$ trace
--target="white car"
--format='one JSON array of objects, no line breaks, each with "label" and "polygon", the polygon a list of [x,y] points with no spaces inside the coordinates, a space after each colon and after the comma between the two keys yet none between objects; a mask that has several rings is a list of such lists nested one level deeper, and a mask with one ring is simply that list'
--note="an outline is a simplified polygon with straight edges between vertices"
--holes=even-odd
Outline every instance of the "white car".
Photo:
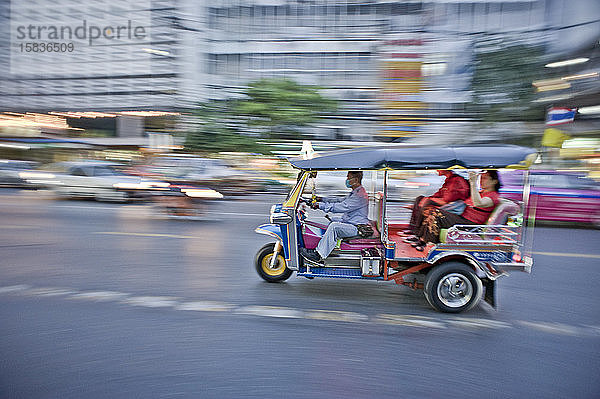
[{"label": "white car", "polygon": [[47,165],[41,170],[30,172],[25,172],[21,175],[31,183],[43,186],[51,190],[60,197],[93,198],[99,201],[125,202],[131,199],[149,197],[153,192],[169,189],[170,184],[162,181],[145,179],[137,176],[128,175],[119,171],[116,164],[103,161],[75,161],[71,162],[64,162]]},{"label": "white car", "polygon": [[0,187],[31,187],[33,186],[19,175],[24,172],[34,169],[37,165],[37,163],[32,161],[12,160],[0,159]]}]

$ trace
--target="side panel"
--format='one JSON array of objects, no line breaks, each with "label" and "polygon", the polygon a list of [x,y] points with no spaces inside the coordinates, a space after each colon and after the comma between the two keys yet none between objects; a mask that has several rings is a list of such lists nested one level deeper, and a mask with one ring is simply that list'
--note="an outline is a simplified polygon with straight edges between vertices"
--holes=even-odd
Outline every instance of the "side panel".
[{"label": "side panel", "polygon": [[[467,250],[449,247],[450,246],[441,245],[432,249],[428,255],[426,262],[432,264],[438,263],[446,258],[459,257],[464,259],[476,269],[476,273],[480,278],[487,277],[491,280],[494,280],[499,276],[493,275],[482,265],[482,262],[499,261],[505,259],[508,255],[501,252],[499,253],[482,248],[478,250]],[[499,257],[496,259],[493,257]]]}]

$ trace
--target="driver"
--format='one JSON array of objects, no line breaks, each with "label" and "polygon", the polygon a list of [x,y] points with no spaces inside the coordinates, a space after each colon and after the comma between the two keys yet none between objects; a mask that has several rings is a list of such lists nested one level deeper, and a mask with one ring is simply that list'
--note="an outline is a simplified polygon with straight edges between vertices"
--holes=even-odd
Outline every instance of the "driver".
[{"label": "driver", "polygon": [[321,262],[328,257],[331,252],[335,247],[338,239],[350,237],[358,235],[357,225],[369,223],[368,216],[368,195],[365,189],[361,184],[363,175],[362,171],[349,171],[347,175],[346,186],[352,190],[345,198],[341,199],[331,198],[317,202],[310,206],[314,209],[320,209],[326,212],[342,213],[340,221],[331,222],[328,226],[325,233],[319,242],[315,250],[311,249],[301,248],[300,252],[303,257],[314,262]]}]

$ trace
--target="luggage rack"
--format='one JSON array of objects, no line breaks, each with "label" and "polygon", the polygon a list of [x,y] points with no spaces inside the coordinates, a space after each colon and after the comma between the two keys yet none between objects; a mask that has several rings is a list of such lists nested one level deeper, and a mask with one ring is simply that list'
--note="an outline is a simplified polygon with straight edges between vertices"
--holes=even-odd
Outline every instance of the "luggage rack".
[{"label": "luggage rack", "polygon": [[519,243],[520,236],[519,227],[502,225],[456,225],[449,228],[446,235],[446,244],[494,244],[513,245]]}]

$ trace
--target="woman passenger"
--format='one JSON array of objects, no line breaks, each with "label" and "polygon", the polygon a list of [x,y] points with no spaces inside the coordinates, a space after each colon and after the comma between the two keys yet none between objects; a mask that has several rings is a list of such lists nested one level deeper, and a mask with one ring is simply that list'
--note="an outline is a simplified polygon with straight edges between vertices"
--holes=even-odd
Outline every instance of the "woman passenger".
[{"label": "woman passenger", "polygon": [[480,174],[481,178],[480,181],[481,191],[477,191],[477,182],[478,174],[471,171],[469,173],[470,197],[465,201],[466,207],[463,212],[459,215],[437,208],[427,208],[424,213],[424,219],[417,233],[418,241],[410,244],[419,251],[423,251],[428,242],[436,243],[440,242],[439,238],[440,230],[455,225],[468,224],[472,225],[485,224],[490,215],[499,203],[500,199],[498,191],[501,186],[497,170],[488,170]]},{"label": "woman passenger", "polygon": [[461,176],[450,170],[437,170],[438,176],[445,176],[445,181],[439,190],[429,197],[421,196],[417,197],[413,205],[409,228],[403,233],[414,235],[418,230],[422,223],[424,210],[428,207],[439,207],[451,202],[468,199],[470,193],[469,188],[469,183]]}]

